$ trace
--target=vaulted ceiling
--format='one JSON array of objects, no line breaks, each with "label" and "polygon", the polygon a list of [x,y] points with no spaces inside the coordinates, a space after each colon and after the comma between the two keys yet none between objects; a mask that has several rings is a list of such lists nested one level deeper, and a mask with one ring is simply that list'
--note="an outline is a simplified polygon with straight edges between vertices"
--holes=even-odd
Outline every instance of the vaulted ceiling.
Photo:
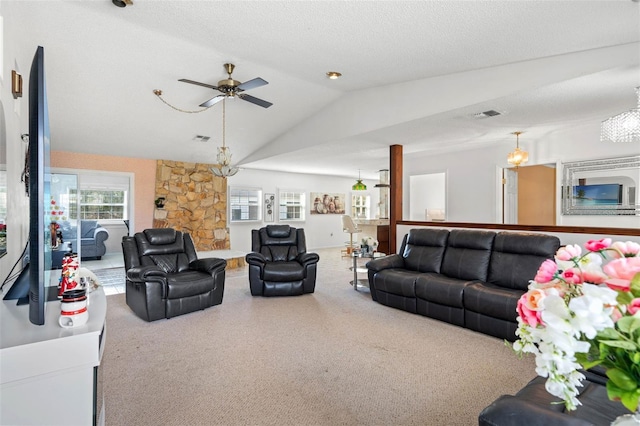
[{"label": "vaulted ceiling", "polygon": [[[37,45],[44,45],[53,149],[58,150],[213,163],[222,132],[221,103],[201,113],[183,113],[166,106],[152,92],[160,88],[166,101],[183,110],[199,110],[198,105],[217,94],[211,89],[177,81],[184,78],[215,85],[226,76],[223,63],[235,63],[234,79],[244,81],[260,76],[270,83],[247,93],[275,104],[267,109],[239,100],[227,102],[226,142],[241,167],[346,176],[377,177],[377,170],[388,166],[389,145],[402,144],[406,155],[431,155],[514,141],[511,131],[524,131],[521,141],[532,144],[561,129],[603,119],[636,106],[635,87],[640,85],[640,4],[630,0],[580,1],[197,1],[134,0],[134,5],[118,9],[110,0],[78,1],[3,0],[0,9],[5,21],[5,31],[19,38],[20,49],[32,55]],[[479,119],[476,114],[491,109],[502,115]],[[339,80],[328,80],[326,71],[339,71],[344,75]],[[208,143],[194,140],[196,135],[210,136]],[[17,63],[25,75],[30,63]]]}]

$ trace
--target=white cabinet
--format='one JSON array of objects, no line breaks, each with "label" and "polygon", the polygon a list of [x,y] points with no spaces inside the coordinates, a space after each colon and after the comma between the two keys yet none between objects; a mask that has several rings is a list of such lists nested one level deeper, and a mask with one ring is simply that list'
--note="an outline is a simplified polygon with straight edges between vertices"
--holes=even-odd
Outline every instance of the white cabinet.
[{"label": "white cabinet", "polygon": [[0,301],[0,425],[97,425],[104,424],[104,409],[100,367],[106,336],[106,298],[103,290],[100,288],[89,294],[89,322],[83,326],[70,329],[59,327],[60,301],[46,302],[44,326],[37,326],[30,323],[28,317],[28,305],[17,306],[15,301]]}]

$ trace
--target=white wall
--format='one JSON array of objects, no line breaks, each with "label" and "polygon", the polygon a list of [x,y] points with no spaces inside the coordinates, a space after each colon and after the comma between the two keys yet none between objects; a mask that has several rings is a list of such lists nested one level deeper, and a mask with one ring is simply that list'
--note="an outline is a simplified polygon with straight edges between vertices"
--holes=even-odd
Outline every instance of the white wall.
[{"label": "white wall", "polygon": [[[28,133],[28,83],[31,61],[37,47],[34,44],[32,51],[19,50],[16,41],[21,33],[20,24],[11,18],[10,12],[0,3],[0,14],[3,18],[4,38],[0,44],[2,52],[2,78],[0,78],[0,100],[3,106],[5,128],[0,132],[6,132],[7,154],[7,254],[0,259],[0,280],[4,279],[13,265],[19,258],[27,242],[29,223],[28,207],[28,198],[25,192],[25,185],[20,181],[25,159],[25,154],[27,146],[21,139],[21,134]],[[11,92],[11,70],[15,70],[23,75],[23,97],[14,99]]]},{"label": "white wall", "polygon": [[445,180],[446,176],[446,172],[409,176],[410,185],[409,188],[410,220],[420,221],[427,220],[426,211],[428,209],[446,210],[446,185]]},{"label": "white wall", "polygon": [[[285,223],[298,228],[304,228],[308,250],[330,247],[342,247],[349,236],[342,231],[341,215],[335,214],[310,214],[310,207],[313,201],[309,199],[311,192],[343,193],[346,197],[345,212],[349,214],[351,207],[352,186],[355,182],[354,178],[335,177],[266,171],[262,170],[241,169],[235,176],[228,178],[228,186],[243,186],[263,189],[263,193],[275,193],[277,198],[278,189],[291,189],[304,191],[307,197],[306,218],[305,222],[278,222],[277,215],[274,224]],[[230,235],[231,249],[249,253],[251,247],[251,230],[268,225],[264,222],[234,223],[228,223]],[[371,205],[374,213],[379,199],[379,190],[373,186],[379,182],[363,180],[368,189],[367,191],[371,197]]]},{"label": "white wall", "polygon": [[[447,169],[447,220],[457,222],[496,223],[501,197],[497,169],[508,166],[505,156],[514,148],[510,142],[497,146],[435,156],[422,156],[414,154],[404,157],[404,187],[408,189],[411,176],[433,173]],[[595,120],[589,123],[568,128],[560,132],[551,133],[536,140],[521,139],[521,146],[529,152],[529,165],[620,157],[640,154],[640,146],[636,144],[616,144],[600,142],[600,120]],[[558,215],[557,226],[582,226],[640,228],[640,216],[570,216]],[[560,167],[557,174],[557,205],[560,210],[560,189],[562,185],[562,172]],[[403,218],[408,221],[410,209],[410,201],[406,196],[403,202]]]}]

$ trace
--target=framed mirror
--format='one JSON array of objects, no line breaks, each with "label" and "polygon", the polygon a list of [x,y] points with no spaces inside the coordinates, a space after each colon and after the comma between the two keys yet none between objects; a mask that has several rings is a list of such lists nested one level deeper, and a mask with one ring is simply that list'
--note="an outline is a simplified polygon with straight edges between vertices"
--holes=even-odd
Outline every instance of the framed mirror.
[{"label": "framed mirror", "polygon": [[563,165],[562,212],[565,215],[640,215],[640,203],[638,199],[640,179],[640,156],[616,158],[565,163]]}]

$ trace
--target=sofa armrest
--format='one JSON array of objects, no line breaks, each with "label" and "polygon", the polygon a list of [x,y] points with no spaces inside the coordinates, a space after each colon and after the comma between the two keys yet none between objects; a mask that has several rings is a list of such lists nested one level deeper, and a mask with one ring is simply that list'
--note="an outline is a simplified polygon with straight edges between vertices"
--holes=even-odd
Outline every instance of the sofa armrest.
[{"label": "sofa armrest", "polygon": [[246,262],[251,265],[256,265],[262,267],[265,263],[266,265],[266,260],[265,256],[260,253],[256,252],[249,252],[245,257]]},{"label": "sofa armrest", "polygon": [[127,279],[133,282],[137,282],[156,281],[164,282],[166,277],[166,273],[156,266],[140,266],[138,267],[134,267],[127,270]]},{"label": "sofa armrest", "polygon": [[109,238],[109,234],[107,230],[104,228],[100,227],[95,229],[94,236],[95,239],[97,244],[102,243],[108,239]]},{"label": "sofa armrest", "polygon": [[317,263],[319,260],[319,255],[316,253],[311,253],[305,252],[307,253],[302,253],[298,255],[296,260],[302,265],[306,267],[308,265]]},{"label": "sofa armrest", "polygon": [[189,267],[192,269],[208,273],[212,275],[216,272],[222,269],[225,269],[227,264],[226,260],[219,258],[204,258],[202,259],[198,259],[190,263]]},{"label": "sofa armrest", "polygon": [[574,417],[562,412],[553,411],[538,405],[534,404],[512,395],[502,395],[495,401],[481,412],[478,419],[480,426],[520,426],[525,424],[528,426],[593,426],[593,423]]},{"label": "sofa armrest", "polygon": [[371,260],[366,265],[367,268],[375,272],[378,272],[385,269],[398,268],[404,268],[404,259],[400,255],[396,254],[391,255]]}]

